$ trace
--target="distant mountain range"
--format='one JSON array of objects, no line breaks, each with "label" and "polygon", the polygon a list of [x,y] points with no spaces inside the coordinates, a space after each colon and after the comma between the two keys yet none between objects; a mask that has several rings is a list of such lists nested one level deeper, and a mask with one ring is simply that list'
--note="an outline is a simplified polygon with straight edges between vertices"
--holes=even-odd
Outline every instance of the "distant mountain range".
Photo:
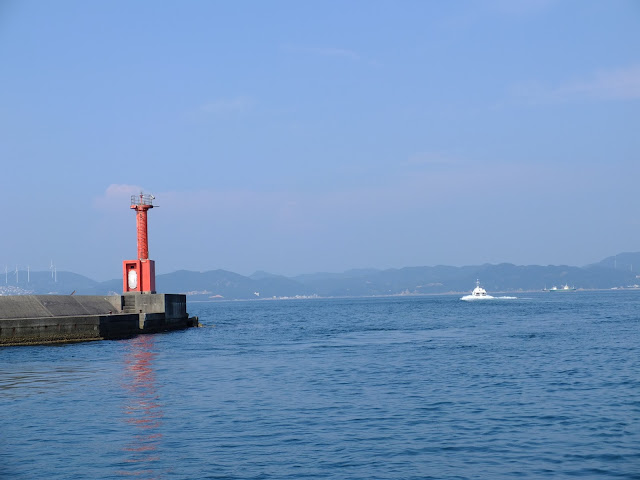
[{"label": "distant mountain range", "polygon": [[[476,279],[480,280],[483,287],[490,292],[506,292],[539,290],[567,284],[578,289],[604,289],[633,287],[640,283],[640,252],[619,254],[605,259],[597,263],[581,267],[563,265],[557,266],[520,266],[506,263],[458,267],[447,266],[409,267],[383,270],[369,269],[350,270],[343,273],[318,273],[287,277],[260,271],[249,276],[245,276],[223,270],[196,272],[183,270],[156,276],[157,292],[186,293],[191,300],[281,298],[286,297],[308,297],[365,296],[411,294],[437,294],[469,291],[474,287]],[[73,294],[107,295],[122,292],[122,279],[98,282],[72,272],[57,272],[55,278],[48,272],[28,272],[8,273],[3,280],[0,276],[0,295],[29,294]]]}]

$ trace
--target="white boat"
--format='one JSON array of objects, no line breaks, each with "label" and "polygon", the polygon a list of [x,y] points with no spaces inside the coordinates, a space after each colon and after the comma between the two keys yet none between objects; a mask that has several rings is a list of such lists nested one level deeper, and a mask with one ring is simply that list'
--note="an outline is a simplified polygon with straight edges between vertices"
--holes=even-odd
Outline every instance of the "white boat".
[{"label": "white boat", "polygon": [[479,280],[476,281],[476,286],[470,295],[461,296],[461,300],[469,301],[470,300],[474,300],[493,299],[493,296],[487,294],[486,290],[480,286]]}]

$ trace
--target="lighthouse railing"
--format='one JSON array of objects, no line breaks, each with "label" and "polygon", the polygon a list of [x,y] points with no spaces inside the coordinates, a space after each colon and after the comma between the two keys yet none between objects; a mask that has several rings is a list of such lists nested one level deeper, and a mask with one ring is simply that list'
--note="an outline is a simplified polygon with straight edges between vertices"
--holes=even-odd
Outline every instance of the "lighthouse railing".
[{"label": "lighthouse railing", "polygon": [[132,206],[139,205],[149,205],[153,206],[153,200],[156,198],[152,195],[146,194],[141,194],[137,195],[132,195],[131,198],[131,204]]}]

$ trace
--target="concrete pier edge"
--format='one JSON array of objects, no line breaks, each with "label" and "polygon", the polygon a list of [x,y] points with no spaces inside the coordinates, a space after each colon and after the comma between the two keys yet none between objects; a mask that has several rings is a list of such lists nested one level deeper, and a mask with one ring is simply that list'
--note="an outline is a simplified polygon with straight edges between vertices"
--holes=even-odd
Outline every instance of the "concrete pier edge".
[{"label": "concrete pier edge", "polygon": [[127,293],[122,295],[103,296],[45,295],[0,296],[0,346],[37,345],[45,345],[111,339],[129,338],[137,335],[183,329],[199,326],[198,317],[189,317],[186,308],[186,294],[161,294]]}]

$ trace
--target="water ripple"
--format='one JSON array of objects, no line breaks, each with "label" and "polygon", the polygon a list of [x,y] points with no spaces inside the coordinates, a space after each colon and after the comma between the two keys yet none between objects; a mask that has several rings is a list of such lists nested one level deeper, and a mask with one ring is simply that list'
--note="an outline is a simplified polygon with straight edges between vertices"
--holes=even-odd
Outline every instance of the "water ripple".
[{"label": "water ripple", "polygon": [[62,346],[0,349],[0,410],[5,414],[0,433],[0,478],[31,479],[120,478],[177,479],[205,478],[220,479],[386,479],[639,478],[640,412],[639,298],[634,294],[577,294],[561,298],[541,295],[488,305],[468,305],[452,297],[345,299],[281,302],[232,302],[192,304],[189,310],[210,327],[126,340]]}]

